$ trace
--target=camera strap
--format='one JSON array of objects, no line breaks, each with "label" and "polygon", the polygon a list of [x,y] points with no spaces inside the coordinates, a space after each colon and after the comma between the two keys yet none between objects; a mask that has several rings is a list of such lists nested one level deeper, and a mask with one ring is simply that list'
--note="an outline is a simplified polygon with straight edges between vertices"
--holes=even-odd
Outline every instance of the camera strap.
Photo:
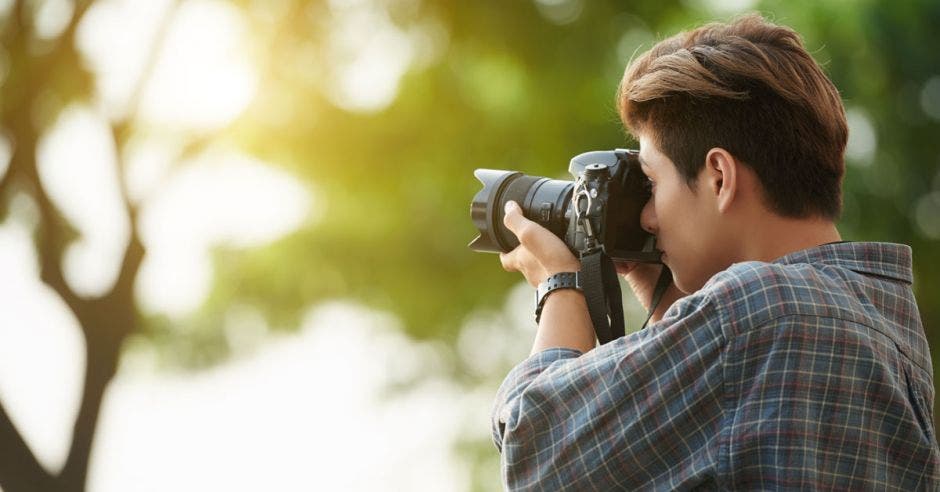
[{"label": "camera strap", "polygon": [[641,328],[644,329],[649,322],[655,310],[662,299],[663,295],[670,285],[672,280],[672,273],[668,266],[662,263],[662,268],[653,292],[650,304],[649,312],[645,321]]},{"label": "camera strap", "polygon": [[624,336],[624,319],[621,289],[613,261],[600,247],[592,251],[583,253],[581,257],[583,279],[582,289],[587,302],[588,310],[599,342],[603,344]]},{"label": "camera strap", "polygon": [[[600,344],[605,344],[625,335],[625,323],[623,309],[621,288],[613,261],[601,248],[581,255],[582,288],[596,335]],[[663,265],[652,295],[648,315],[641,328],[646,327],[672,280],[672,274],[667,266]]]}]

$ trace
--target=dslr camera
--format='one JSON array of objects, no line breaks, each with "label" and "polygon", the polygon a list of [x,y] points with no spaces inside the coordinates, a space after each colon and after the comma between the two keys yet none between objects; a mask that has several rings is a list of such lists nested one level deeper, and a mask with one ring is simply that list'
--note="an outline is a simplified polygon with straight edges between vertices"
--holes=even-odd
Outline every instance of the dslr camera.
[{"label": "dslr camera", "polygon": [[557,180],[505,170],[477,169],[474,174],[484,187],[474,196],[471,205],[471,219],[480,233],[468,246],[473,250],[483,252],[509,252],[519,245],[516,236],[503,225],[504,204],[511,199],[519,204],[525,217],[540,224],[562,239],[577,258],[601,250],[609,259],[660,264],[661,253],[655,249],[655,238],[640,227],[640,213],[650,197],[647,178],[641,170],[637,150],[617,149],[612,151],[591,151],[580,154],[571,159],[569,169],[574,181]]}]

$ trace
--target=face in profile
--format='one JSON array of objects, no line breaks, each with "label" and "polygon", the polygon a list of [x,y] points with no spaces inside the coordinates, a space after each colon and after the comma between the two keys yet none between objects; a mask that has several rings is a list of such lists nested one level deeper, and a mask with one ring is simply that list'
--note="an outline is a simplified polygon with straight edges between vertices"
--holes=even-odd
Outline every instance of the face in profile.
[{"label": "face in profile", "polygon": [[727,240],[722,232],[722,216],[718,212],[716,199],[702,172],[690,188],[670,158],[664,154],[649,135],[640,134],[640,159],[643,171],[648,178],[652,194],[641,214],[641,224],[645,230],[657,236],[658,248],[664,252],[663,261],[672,271],[675,284],[682,292],[691,293],[702,287],[711,276],[727,267],[723,259],[729,257],[723,246]]}]

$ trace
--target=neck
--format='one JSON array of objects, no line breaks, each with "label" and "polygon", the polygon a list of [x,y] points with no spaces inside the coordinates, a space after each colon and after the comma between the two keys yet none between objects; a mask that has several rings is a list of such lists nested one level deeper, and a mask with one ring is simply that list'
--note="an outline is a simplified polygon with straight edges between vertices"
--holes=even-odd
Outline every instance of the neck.
[{"label": "neck", "polygon": [[760,224],[748,240],[742,244],[743,248],[741,252],[744,259],[770,262],[790,253],[818,246],[827,243],[840,241],[841,237],[834,223],[827,219],[792,219],[772,215],[768,217],[764,217],[756,223]]}]

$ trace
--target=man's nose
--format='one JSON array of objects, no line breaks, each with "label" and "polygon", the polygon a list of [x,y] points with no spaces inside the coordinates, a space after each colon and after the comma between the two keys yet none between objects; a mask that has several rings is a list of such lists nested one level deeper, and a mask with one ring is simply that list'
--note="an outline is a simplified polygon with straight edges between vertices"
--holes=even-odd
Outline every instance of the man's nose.
[{"label": "man's nose", "polygon": [[641,212],[640,221],[641,227],[647,232],[654,235],[658,235],[658,224],[652,198],[647,201],[647,202]]}]

